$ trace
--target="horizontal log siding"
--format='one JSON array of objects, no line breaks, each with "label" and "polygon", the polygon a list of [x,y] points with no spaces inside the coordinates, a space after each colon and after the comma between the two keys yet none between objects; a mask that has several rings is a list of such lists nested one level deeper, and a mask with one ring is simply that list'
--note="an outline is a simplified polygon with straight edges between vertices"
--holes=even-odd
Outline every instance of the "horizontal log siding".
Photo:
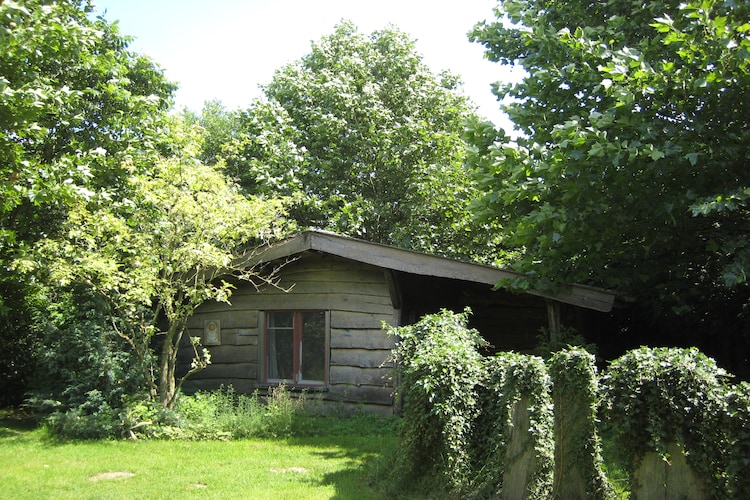
[{"label": "horizontal log siding", "polygon": [[[210,303],[203,305],[188,324],[190,336],[202,336],[204,320],[221,319],[221,346],[209,346],[213,363],[205,370],[194,375],[185,386],[187,390],[207,390],[230,384],[239,392],[252,392],[260,383],[259,313],[265,310],[330,310],[330,370],[327,390],[317,396],[325,401],[333,401],[362,406],[379,413],[388,412],[392,402],[392,364],[387,361],[395,341],[381,329],[381,323],[395,324],[399,312],[393,308],[384,272],[380,268],[335,257],[309,253],[282,268],[280,285],[290,291],[267,286],[258,291],[251,285],[240,284],[230,299],[232,304]],[[184,371],[189,367],[192,350],[186,342],[180,358]]]}]

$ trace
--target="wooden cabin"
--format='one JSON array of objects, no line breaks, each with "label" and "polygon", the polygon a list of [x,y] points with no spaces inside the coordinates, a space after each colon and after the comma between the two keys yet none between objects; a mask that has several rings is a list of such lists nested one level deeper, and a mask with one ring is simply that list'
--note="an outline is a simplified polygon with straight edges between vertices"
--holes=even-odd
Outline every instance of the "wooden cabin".
[{"label": "wooden cabin", "polygon": [[[558,329],[561,321],[582,331],[593,331],[614,305],[615,296],[612,292],[584,286],[569,286],[564,293],[552,294],[532,291],[517,293],[492,289],[499,280],[518,276],[509,271],[368,242],[321,231],[307,231],[267,248],[252,257],[247,265],[286,263],[279,269],[280,285],[289,291],[267,285],[259,290],[250,284],[239,284],[228,304],[215,302],[204,304],[188,323],[188,335],[201,337],[210,350],[212,364],[185,382],[184,390],[212,389],[230,385],[239,393],[250,393],[280,384],[314,393],[325,402],[335,402],[381,413],[393,412],[393,367],[388,358],[396,341],[381,328],[382,323],[398,326],[415,322],[425,314],[436,312],[443,308],[461,312],[467,306],[472,309],[472,326],[478,329],[495,350],[531,351],[535,347],[540,328]],[[189,363],[190,349],[183,349],[182,363]]]}]

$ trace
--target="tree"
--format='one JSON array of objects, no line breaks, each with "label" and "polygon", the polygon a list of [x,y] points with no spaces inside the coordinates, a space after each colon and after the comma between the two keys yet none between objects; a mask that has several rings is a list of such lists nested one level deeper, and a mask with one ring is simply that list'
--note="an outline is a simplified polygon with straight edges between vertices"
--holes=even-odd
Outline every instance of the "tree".
[{"label": "tree", "polygon": [[88,19],[92,8],[88,0],[70,0],[51,3],[41,0],[27,0],[20,3],[5,0],[0,7],[0,32],[3,36],[3,50],[0,56],[0,172],[3,203],[0,207],[0,245],[13,244],[19,224],[15,217],[18,207],[26,203],[36,206],[55,204],[86,193],[91,186],[107,185],[117,178],[119,161],[108,161],[126,151],[145,150],[151,140],[147,132],[156,125],[162,112],[169,108],[174,87],[150,60],[126,51],[129,39],[121,36],[116,26],[101,19]]},{"label": "tree", "polygon": [[201,137],[201,145],[198,159],[206,165],[216,165],[220,163],[226,154],[226,150],[236,141],[240,140],[239,136],[241,128],[238,118],[238,113],[228,111],[219,99],[204,102],[204,107],[199,114],[186,108],[182,111],[181,115],[186,124],[198,125],[202,130]]},{"label": "tree", "polygon": [[459,79],[447,73],[436,75],[427,68],[409,36],[392,27],[364,36],[352,23],[344,22],[330,35],[313,44],[309,54],[277,71],[264,90],[265,96],[239,115],[242,137],[227,157],[228,172],[251,193],[281,193],[298,199],[290,213],[301,226],[314,226],[369,240],[421,250],[467,256],[475,252],[480,228],[472,223],[467,207],[476,192],[463,167],[465,146],[461,138],[464,121],[474,114],[471,103],[459,90]]},{"label": "tree", "polygon": [[489,124],[475,122],[469,131],[473,155],[471,161],[486,196],[478,205],[480,215],[503,224],[509,243],[521,251],[514,267],[531,275],[533,286],[558,286],[563,282],[581,282],[614,288],[659,310],[690,314],[691,321],[704,326],[728,314],[737,316],[748,301],[750,170],[746,169],[750,153],[750,68],[747,55],[750,48],[750,5],[723,0],[699,0],[635,3],[623,0],[596,3],[505,0],[496,8],[497,22],[477,24],[470,37],[486,46],[488,58],[502,63],[520,65],[528,72],[521,84],[496,86],[497,95],[516,98],[505,110],[525,135],[513,142]]},{"label": "tree", "polygon": [[42,283],[40,279],[19,280],[10,263],[25,254],[37,240],[55,236],[70,204],[105,186],[115,192],[127,174],[121,167],[123,157],[146,154],[158,144],[161,117],[170,106],[175,87],[151,60],[127,51],[129,39],[120,34],[115,24],[91,17],[92,7],[88,0],[6,0],[0,3],[0,169],[0,314],[2,318],[0,378],[12,381],[13,391],[22,395],[27,375],[34,367],[30,355],[34,341],[31,337],[36,287]]},{"label": "tree", "polygon": [[[49,271],[49,280],[63,286],[73,283],[85,283],[108,301],[113,328],[130,344],[143,366],[152,392],[166,408],[172,407],[182,382],[190,375],[211,363],[208,351],[199,349],[199,339],[191,339],[196,354],[191,368],[185,376],[177,377],[177,355],[188,320],[198,306],[208,300],[229,301],[234,280],[252,281],[257,284],[274,284],[274,274],[243,266],[242,261],[258,245],[274,237],[282,230],[282,201],[259,198],[246,198],[214,168],[201,164],[193,159],[198,152],[195,129],[182,129],[179,122],[174,122],[173,151],[181,155],[158,160],[147,172],[125,164],[132,173],[127,185],[128,199],[112,199],[106,191],[93,194],[88,201],[81,200],[72,207],[65,221],[62,238],[45,240],[38,245],[39,257],[26,263],[30,269],[39,261]],[[161,343],[158,376],[150,376],[150,351],[155,338]]]}]

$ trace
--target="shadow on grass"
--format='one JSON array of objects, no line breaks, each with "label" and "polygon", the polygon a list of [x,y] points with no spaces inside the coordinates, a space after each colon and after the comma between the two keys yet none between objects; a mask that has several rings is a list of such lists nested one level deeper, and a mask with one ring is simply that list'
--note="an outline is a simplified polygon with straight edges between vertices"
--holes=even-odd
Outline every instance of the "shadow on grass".
[{"label": "shadow on grass", "polygon": [[327,443],[331,444],[335,443],[335,450],[314,452],[322,460],[335,461],[346,465],[324,475],[318,482],[322,485],[333,486],[335,493],[333,499],[354,499],[358,500],[406,498],[416,500],[428,498],[440,498],[438,493],[421,494],[422,490],[429,493],[430,487],[408,492],[394,491],[394,485],[399,482],[395,476],[394,464],[397,450],[400,442],[399,437],[400,419],[396,417],[381,417],[369,415],[362,415],[353,417],[335,418],[311,418],[306,423],[305,430],[309,431],[309,436],[327,436]]},{"label": "shadow on grass", "polygon": [[[335,495],[331,498],[342,499],[379,499],[394,498],[388,487],[391,471],[389,466],[392,462],[396,440],[390,436],[372,436],[373,442],[360,448],[352,448],[331,452],[319,452],[315,454],[322,459],[343,460],[350,464],[342,469],[326,474],[320,482],[325,485],[332,485],[335,489]],[[374,450],[379,441],[382,445],[384,440],[390,441],[380,450]]]},{"label": "shadow on grass", "polygon": [[29,414],[19,410],[13,409],[2,409],[0,412],[0,440],[11,440],[24,439],[28,438],[28,433],[40,427],[38,421]]}]

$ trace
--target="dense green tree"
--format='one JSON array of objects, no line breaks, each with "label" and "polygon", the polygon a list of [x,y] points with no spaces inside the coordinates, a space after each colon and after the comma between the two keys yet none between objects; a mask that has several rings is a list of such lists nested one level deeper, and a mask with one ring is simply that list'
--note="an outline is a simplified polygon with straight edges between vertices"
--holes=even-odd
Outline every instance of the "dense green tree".
[{"label": "dense green tree", "polygon": [[471,162],[487,195],[476,208],[486,219],[501,221],[511,244],[522,252],[514,265],[535,278],[530,284],[542,286],[574,281],[611,287],[658,308],[688,314],[696,324],[713,317],[736,316],[748,299],[749,240],[750,156],[750,36],[750,4],[730,0],[563,2],[556,0],[504,0],[497,5],[497,22],[477,24],[470,37],[486,46],[489,59],[525,68],[527,76],[519,84],[497,85],[497,94],[515,98],[505,109],[524,135],[512,142],[490,124],[475,122],[468,134],[473,145]]},{"label": "dense green tree", "polygon": [[251,193],[278,193],[296,197],[297,203],[292,213],[301,226],[313,226],[371,240],[427,251],[467,256],[479,241],[487,241],[487,231],[471,222],[467,204],[477,194],[463,167],[465,148],[462,138],[464,120],[475,115],[471,103],[461,92],[458,78],[447,73],[433,74],[416,51],[413,40],[393,27],[366,35],[346,21],[331,34],[312,44],[311,53],[277,71],[264,90],[265,95],[239,116],[243,138],[235,144],[227,158],[228,170]]},{"label": "dense green tree", "polygon": [[201,145],[198,159],[207,165],[216,165],[222,161],[227,151],[235,141],[240,141],[240,124],[238,118],[238,113],[227,110],[220,100],[205,101],[203,108],[200,113],[184,108],[181,114],[187,124],[197,125],[201,128],[200,141]]},{"label": "dense green tree", "polygon": [[22,393],[28,373],[32,368],[32,319],[35,313],[34,288],[44,283],[38,278],[19,279],[10,263],[22,255],[34,242],[56,234],[70,204],[104,187],[116,191],[128,174],[121,168],[123,157],[142,155],[156,145],[161,116],[169,108],[174,87],[152,61],[127,50],[129,39],[120,34],[116,25],[92,16],[92,6],[88,0],[4,0],[0,6],[0,322],[3,326],[0,332],[0,379],[8,380],[15,394]]},{"label": "dense green tree", "polygon": [[[49,238],[39,243],[33,258],[16,262],[19,271],[47,272],[50,281],[64,287],[77,283],[86,284],[108,303],[110,321],[117,333],[129,343],[142,365],[152,393],[166,408],[173,405],[183,379],[210,364],[210,355],[194,341],[195,357],[188,373],[181,377],[177,370],[177,357],[188,320],[198,306],[209,300],[227,301],[233,287],[229,277],[261,284],[274,282],[273,273],[261,273],[253,268],[245,268],[242,262],[260,243],[278,236],[283,229],[282,201],[245,197],[216,169],[196,161],[198,132],[175,119],[171,141],[173,156],[159,160],[144,172],[127,164],[122,167],[132,170],[125,189],[130,195],[125,199],[114,199],[104,190],[71,206],[60,238]],[[157,371],[151,368],[153,339],[160,345]]]},{"label": "dense green tree", "polygon": [[107,185],[117,180],[119,161],[108,161],[120,153],[147,149],[151,131],[162,112],[169,107],[174,87],[150,60],[127,51],[129,39],[120,35],[116,26],[101,19],[90,19],[92,8],[88,0],[67,0],[56,2],[26,0],[22,2],[4,1],[0,7],[0,30],[3,46],[0,56],[0,175],[3,202],[0,206],[0,245],[5,246],[13,242],[20,225],[18,207],[26,203],[34,205],[53,205],[87,193],[91,186]]}]

